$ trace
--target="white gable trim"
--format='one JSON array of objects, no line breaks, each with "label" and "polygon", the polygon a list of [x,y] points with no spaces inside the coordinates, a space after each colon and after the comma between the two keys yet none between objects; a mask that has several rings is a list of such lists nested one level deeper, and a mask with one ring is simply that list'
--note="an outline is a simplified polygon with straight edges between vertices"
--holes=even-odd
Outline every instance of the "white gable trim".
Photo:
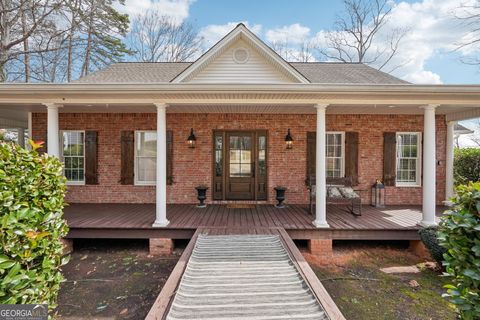
[{"label": "white gable trim", "polygon": [[173,83],[180,83],[185,82],[193,78],[197,74],[204,69],[213,61],[226,50],[227,50],[232,43],[239,39],[243,40],[248,44],[257,49],[259,54],[269,61],[278,71],[294,82],[301,83],[310,83],[306,78],[275,52],[256,36],[247,28],[243,24],[239,24],[238,26],[218,42],[202,56],[171,81]]}]

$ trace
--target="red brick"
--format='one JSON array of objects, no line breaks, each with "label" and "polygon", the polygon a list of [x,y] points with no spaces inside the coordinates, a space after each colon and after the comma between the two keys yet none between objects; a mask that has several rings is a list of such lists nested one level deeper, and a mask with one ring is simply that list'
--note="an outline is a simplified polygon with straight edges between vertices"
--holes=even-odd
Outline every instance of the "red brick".
[{"label": "red brick", "polygon": [[409,246],[409,248],[413,253],[421,258],[428,260],[431,260],[432,258],[430,254],[430,253],[421,240],[411,240]]},{"label": "red brick", "polygon": [[312,240],[308,240],[308,249],[310,253],[310,254],[326,258],[331,258],[333,255],[333,250],[332,239],[310,239]]},{"label": "red brick", "polygon": [[[236,129],[240,130],[261,129],[268,130],[268,203],[276,203],[273,188],[279,184],[288,187],[286,202],[294,204],[308,203],[308,193],[305,185],[306,159],[306,133],[316,129],[316,115],[272,114],[167,114],[167,130],[173,130],[174,152],[173,168],[174,184],[167,187],[167,203],[197,203],[194,187],[201,184],[211,186],[212,168],[212,135],[214,129]],[[128,186],[120,184],[120,134],[122,130],[156,130],[156,115],[143,113],[86,113],[82,114],[68,113],[60,113],[60,130],[98,130],[99,185],[79,186],[68,186],[67,201],[74,203],[155,203],[155,186]],[[408,131],[423,131],[423,115],[376,115],[370,114],[352,115],[328,114],[326,121],[327,131],[352,131],[359,132],[360,145],[359,150],[359,189],[369,189],[376,179],[383,177],[383,132]],[[441,204],[445,197],[445,154],[446,124],[444,115],[437,115],[436,120],[437,140],[437,203]],[[422,187],[387,187],[387,204],[419,205],[422,201]],[[33,139],[46,140],[46,113],[34,113],[33,118]],[[188,148],[185,141],[189,133],[190,128],[194,128],[197,139],[197,145],[195,149]],[[286,151],[284,137],[289,127],[294,139],[293,149]],[[364,192],[362,196],[364,203],[370,203],[370,192]],[[210,189],[207,193],[207,203],[212,203]]]},{"label": "red brick", "polygon": [[62,244],[63,248],[62,253],[63,255],[67,255],[73,252],[73,239],[71,239],[61,238],[60,240]]},{"label": "red brick", "polygon": [[164,238],[152,238],[150,239],[149,240],[149,251],[151,255],[171,255],[173,251],[173,243],[172,239]]}]

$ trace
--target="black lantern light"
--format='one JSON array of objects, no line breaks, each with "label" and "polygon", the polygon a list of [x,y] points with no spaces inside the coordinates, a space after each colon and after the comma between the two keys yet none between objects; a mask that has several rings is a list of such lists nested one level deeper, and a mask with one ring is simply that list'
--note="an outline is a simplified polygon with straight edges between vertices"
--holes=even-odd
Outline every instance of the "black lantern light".
[{"label": "black lantern light", "polygon": [[371,196],[372,196],[371,203],[372,206],[380,208],[384,208],[385,206],[386,195],[385,191],[385,187],[383,183],[378,179],[377,179],[375,183],[372,187],[372,191]]},{"label": "black lantern light", "polygon": [[291,133],[289,128],[286,137],[285,135],[286,148],[288,149],[292,149],[293,145],[293,138],[291,134]]},{"label": "black lantern light", "polygon": [[196,137],[194,133],[193,128],[191,128],[190,134],[187,139],[187,141],[189,148],[195,148],[196,141]]}]

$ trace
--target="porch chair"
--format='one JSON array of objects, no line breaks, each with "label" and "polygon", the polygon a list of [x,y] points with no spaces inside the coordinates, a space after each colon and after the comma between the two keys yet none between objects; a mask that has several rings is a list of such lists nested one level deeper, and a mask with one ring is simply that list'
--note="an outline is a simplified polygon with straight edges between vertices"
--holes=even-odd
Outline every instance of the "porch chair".
[{"label": "porch chair", "polygon": [[[367,190],[353,189],[352,177],[345,177],[341,178],[327,178],[326,198],[327,204],[340,205],[346,205],[349,212],[355,216],[361,216],[362,212],[362,204],[360,195],[358,193]],[[309,176],[306,182],[309,190],[310,206],[310,213],[314,215],[314,210],[316,194],[316,189],[315,176]]]}]

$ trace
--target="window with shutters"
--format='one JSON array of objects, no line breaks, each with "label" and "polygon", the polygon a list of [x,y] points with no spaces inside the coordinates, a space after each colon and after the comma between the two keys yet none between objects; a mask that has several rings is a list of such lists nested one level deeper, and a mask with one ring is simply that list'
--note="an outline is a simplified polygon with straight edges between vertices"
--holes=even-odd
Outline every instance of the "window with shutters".
[{"label": "window with shutters", "polygon": [[326,173],[327,177],[332,177],[337,178],[344,177],[345,173],[345,139],[344,132],[327,132],[326,137]]},{"label": "window with shutters", "polygon": [[85,184],[85,131],[62,131],[60,136],[61,140],[61,159],[64,165],[64,174],[67,179],[67,184],[72,185],[81,185]]},{"label": "window with shutters", "polygon": [[397,132],[396,137],[396,186],[421,186],[421,133],[415,132]]},{"label": "window with shutters", "polygon": [[134,176],[135,178],[135,185],[155,185],[156,179],[156,138],[157,136],[156,131],[135,131],[135,150],[134,148],[135,155],[135,164],[134,162],[135,172]]}]

